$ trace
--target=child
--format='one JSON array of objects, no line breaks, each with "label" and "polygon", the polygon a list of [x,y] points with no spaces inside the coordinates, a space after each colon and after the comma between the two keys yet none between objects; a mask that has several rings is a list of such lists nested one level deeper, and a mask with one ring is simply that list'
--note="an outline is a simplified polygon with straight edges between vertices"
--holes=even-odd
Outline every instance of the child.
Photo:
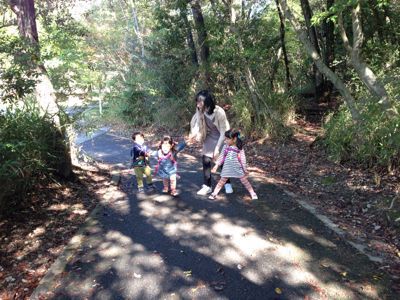
[{"label": "child", "polygon": [[157,151],[158,163],[156,167],[155,174],[161,177],[163,181],[163,193],[168,193],[170,187],[170,194],[174,197],[178,195],[176,190],[177,178],[177,156],[178,152],[182,151],[185,146],[184,142],[177,145],[170,136],[166,136],[160,141],[159,150]]},{"label": "child", "polygon": [[258,199],[258,195],[254,192],[253,188],[247,178],[248,173],[247,169],[245,153],[243,149],[243,142],[240,136],[240,132],[237,130],[231,129],[225,132],[225,144],[217,160],[216,164],[212,170],[212,173],[216,173],[219,166],[223,165],[221,173],[221,178],[217,184],[213,192],[209,197],[209,199],[216,199],[217,195],[222,187],[226,182],[228,178],[239,178],[249,192],[252,200]]},{"label": "child", "polygon": [[148,158],[150,154],[147,148],[144,144],[144,137],[143,133],[139,132],[132,133],[133,144],[132,151],[131,149],[132,165],[136,176],[139,194],[144,192],[143,175],[146,175],[146,180],[149,191],[153,191],[155,190],[154,186],[152,182],[151,169],[149,165],[149,158]]}]

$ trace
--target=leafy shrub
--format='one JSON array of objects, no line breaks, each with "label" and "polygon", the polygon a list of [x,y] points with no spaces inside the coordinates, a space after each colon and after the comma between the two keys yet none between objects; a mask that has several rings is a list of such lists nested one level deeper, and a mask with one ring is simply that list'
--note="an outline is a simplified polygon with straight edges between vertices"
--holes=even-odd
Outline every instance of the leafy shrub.
[{"label": "leafy shrub", "polygon": [[20,199],[36,184],[52,175],[61,161],[57,158],[62,157],[62,141],[59,137],[58,131],[47,116],[41,116],[35,107],[26,107],[22,108],[8,108],[4,113],[0,114],[0,180],[2,187],[0,191],[0,208],[7,206],[11,203],[11,198],[15,201]]},{"label": "leafy shrub", "polygon": [[246,91],[241,90],[232,98],[233,110],[234,115],[232,123],[242,129],[247,134],[252,134],[256,137],[261,137],[267,135],[276,140],[285,140],[291,135],[291,131],[287,124],[294,113],[294,103],[286,94],[271,93],[264,95],[264,99],[260,104],[260,109],[256,112],[254,112],[249,102],[250,96]]},{"label": "leafy shrub", "polygon": [[331,115],[324,127],[325,131],[325,136],[324,143],[330,156],[337,161],[353,160],[369,167],[386,167],[389,169],[399,166],[400,160],[400,116],[390,118],[382,114],[376,103],[368,103],[365,110],[362,113],[362,123],[356,124],[352,121],[349,111],[343,107],[335,114]]}]

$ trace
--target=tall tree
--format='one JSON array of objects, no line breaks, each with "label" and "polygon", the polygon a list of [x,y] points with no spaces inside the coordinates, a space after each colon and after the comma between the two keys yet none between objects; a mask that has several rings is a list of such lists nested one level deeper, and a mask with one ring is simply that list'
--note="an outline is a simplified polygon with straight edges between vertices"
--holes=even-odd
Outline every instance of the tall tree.
[{"label": "tall tree", "polygon": [[350,58],[351,63],[361,80],[371,93],[378,98],[383,111],[389,115],[397,115],[398,113],[395,106],[391,102],[387,92],[383,84],[378,79],[374,73],[361,57],[361,48],[363,41],[363,34],[360,16],[360,11],[361,9],[360,2],[357,2],[355,6],[352,7],[352,20],[353,42],[351,46],[346,32],[343,20],[343,13],[339,12],[338,22],[342,40]]},{"label": "tall tree", "polygon": [[[321,55],[321,51],[318,40],[317,33],[315,26],[311,24],[311,21],[313,14],[308,0],[300,0],[303,14],[308,33],[309,39],[314,49],[317,51],[318,55]],[[324,84],[324,80],[322,75],[315,63],[313,63],[313,78],[315,93],[315,98],[318,99],[321,97],[321,93]]]},{"label": "tall tree", "polygon": [[192,64],[198,67],[199,63],[197,54],[194,40],[191,26],[190,25],[187,14],[187,2],[186,0],[184,1],[180,1],[179,4],[179,9],[181,17],[185,25],[186,32],[187,38],[186,36],[187,44],[188,45],[191,55]]},{"label": "tall tree", "polygon": [[[333,21],[328,18],[324,21],[325,44],[325,52],[324,61],[327,66],[333,71],[334,71],[334,67],[333,65],[335,53],[334,51],[335,49],[335,42],[334,25]],[[326,3],[326,11],[329,11],[334,4],[334,0],[327,0]],[[331,82],[326,82],[326,90],[330,93],[332,89],[332,85]]]},{"label": "tall tree", "polygon": [[[66,133],[61,123],[60,112],[57,102],[53,86],[50,80],[45,67],[40,61],[39,38],[36,23],[36,16],[34,0],[9,0],[10,7],[17,17],[18,28],[20,36],[30,42],[31,46],[36,48],[37,58],[32,63],[36,65],[37,72],[39,75],[35,89],[36,93],[36,98],[43,114],[50,114],[55,125],[58,129],[59,133],[63,140],[68,140]],[[59,168],[58,172],[65,177],[71,176],[72,172],[72,163],[68,145],[64,144],[64,154],[63,161]]]},{"label": "tall tree", "polygon": [[282,50],[285,66],[286,86],[287,90],[289,90],[291,86],[291,79],[289,65],[289,61],[286,48],[285,37],[285,30],[286,32],[285,25],[285,20],[279,5],[278,0],[275,0],[275,1],[280,22],[280,36],[281,46],[278,51],[278,56],[280,52],[280,50]]},{"label": "tall tree", "polygon": [[197,33],[197,39],[198,43],[200,64],[201,68],[202,80],[206,88],[211,89],[211,81],[209,71],[209,58],[210,52],[207,37],[207,32],[204,20],[202,9],[199,0],[192,0],[190,3],[195,24]]},{"label": "tall tree", "polygon": [[313,60],[316,65],[320,71],[322,73],[329,79],[341,94],[350,112],[352,117],[355,122],[359,122],[361,118],[360,114],[356,106],[355,101],[351,93],[342,80],[330,69],[326,65],[320,55],[310,41],[308,35],[307,30],[303,28],[293,14],[291,10],[287,4],[287,0],[278,0],[280,6],[286,17],[290,22],[298,37],[300,41],[303,45],[307,53]]}]

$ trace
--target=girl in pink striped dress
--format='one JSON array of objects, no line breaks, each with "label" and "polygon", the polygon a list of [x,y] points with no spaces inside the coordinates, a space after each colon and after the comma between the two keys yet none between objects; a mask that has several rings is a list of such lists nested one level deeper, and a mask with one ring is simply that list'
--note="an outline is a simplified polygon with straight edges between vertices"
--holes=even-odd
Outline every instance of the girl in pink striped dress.
[{"label": "girl in pink striped dress", "polygon": [[232,129],[225,132],[225,144],[216,162],[216,164],[212,170],[212,173],[216,173],[219,166],[223,165],[221,173],[221,178],[217,184],[213,192],[209,197],[209,199],[216,199],[219,192],[228,179],[229,178],[239,178],[250,194],[252,200],[258,199],[258,197],[249,181],[247,180],[248,174],[245,153],[243,149],[243,142],[240,136],[240,131]]}]

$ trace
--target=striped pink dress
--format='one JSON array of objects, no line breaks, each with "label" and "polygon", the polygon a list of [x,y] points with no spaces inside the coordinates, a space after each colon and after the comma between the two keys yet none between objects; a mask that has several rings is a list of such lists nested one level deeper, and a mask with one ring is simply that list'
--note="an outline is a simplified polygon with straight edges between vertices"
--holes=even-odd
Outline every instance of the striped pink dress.
[{"label": "striped pink dress", "polygon": [[219,156],[217,160],[217,165],[223,165],[221,173],[221,177],[236,178],[240,178],[244,176],[247,169],[246,158],[244,150],[240,150],[235,146],[230,146],[224,145]]}]

